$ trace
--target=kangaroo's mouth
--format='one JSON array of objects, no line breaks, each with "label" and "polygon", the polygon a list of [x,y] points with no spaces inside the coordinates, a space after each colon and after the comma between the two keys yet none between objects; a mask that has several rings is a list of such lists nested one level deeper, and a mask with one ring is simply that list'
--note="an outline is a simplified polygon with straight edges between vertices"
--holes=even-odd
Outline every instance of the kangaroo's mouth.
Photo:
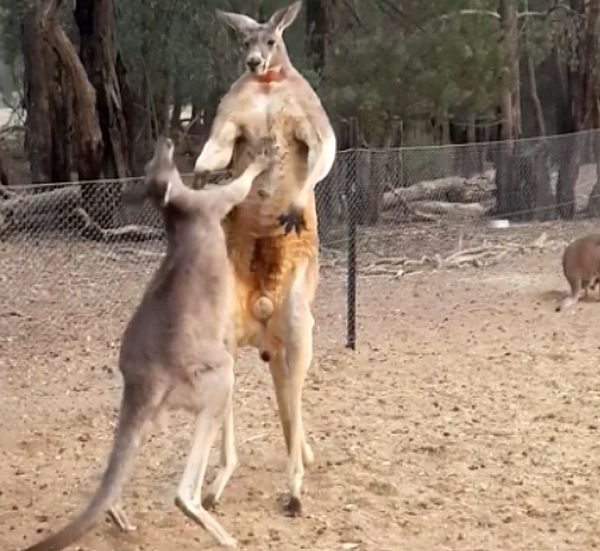
[{"label": "kangaroo's mouth", "polygon": [[267,64],[265,60],[251,59],[246,62],[249,71],[252,73],[259,76],[265,73],[267,69]]}]

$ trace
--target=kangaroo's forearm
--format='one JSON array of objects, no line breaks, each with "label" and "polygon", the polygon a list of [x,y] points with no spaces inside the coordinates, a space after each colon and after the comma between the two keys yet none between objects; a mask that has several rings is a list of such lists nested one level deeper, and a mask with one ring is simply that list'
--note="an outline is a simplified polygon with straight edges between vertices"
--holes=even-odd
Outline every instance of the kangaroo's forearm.
[{"label": "kangaroo's forearm", "polygon": [[241,176],[234,180],[229,184],[227,184],[223,190],[227,201],[232,204],[236,204],[243,201],[250,191],[252,183],[256,174],[253,172],[246,171]]},{"label": "kangaroo's forearm", "polygon": [[336,142],[335,137],[331,137],[321,143],[318,149],[309,150],[308,163],[308,173],[299,193],[300,199],[305,198],[314,190],[315,186],[327,176],[333,165],[336,153]]},{"label": "kangaroo's forearm", "polygon": [[194,171],[195,173],[209,172],[223,169],[227,167],[232,157],[238,130],[234,123],[228,121],[224,123],[217,123],[210,137],[196,161]]},{"label": "kangaroo's forearm", "polygon": [[172,192],[168,202],[170,206],[182,212],[188,212],[197,208],[198,203],[201,199],[203,192],[191,189],[185,186],[177,187],[177,192]]},{"label": "kangaroo's forearm", "polygon": [[243,201],[251,190],[252,183],[254,179],[261,171],[255,166],[249,166],[243,174],[226,185],[217,187],[208,191],[204,191],[204,193],[209,193],[212,200],[224,216],[231,209]]}]

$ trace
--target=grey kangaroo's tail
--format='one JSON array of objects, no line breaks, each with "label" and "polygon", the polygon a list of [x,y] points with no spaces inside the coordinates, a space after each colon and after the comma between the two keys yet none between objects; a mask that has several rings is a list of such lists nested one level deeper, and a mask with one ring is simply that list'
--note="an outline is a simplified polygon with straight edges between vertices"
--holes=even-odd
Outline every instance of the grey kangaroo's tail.
[{"label": "grey kangaroo's tail", "polygon": [[93,527],[100,515],[112,507],[118,498],[122,487],[128,477],[133,466],[136,454],[140,446],[144,425],[150,414],[150,407],[146,404],[135,404],[135,397],[130,396],[131,392],[125,387],[120,416],[112,451],[99,488],[84,511],[76,518],[56,533],[26,549],[25,551],[59,551],[73,543]]}]

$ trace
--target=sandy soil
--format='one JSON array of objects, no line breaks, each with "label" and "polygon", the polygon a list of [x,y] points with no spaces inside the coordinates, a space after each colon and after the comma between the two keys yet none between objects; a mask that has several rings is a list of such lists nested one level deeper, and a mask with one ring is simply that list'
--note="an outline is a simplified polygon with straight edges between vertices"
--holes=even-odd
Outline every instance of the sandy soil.
[{"label": "sandy soil", "polygon": [[[482,268],[431,271],[401,278],[364,277],[359,280],[359,350],[353,353],[344,349],[344,276],[335,262],[325,263],[316,314],[316,357],[306,385],[304,404],[306,425],[317,459],[305,476],[304,518],[288,519],[282,513],[286,487],[284,447],[268,370],[253,351],[244,354],[237,370],[235,411],[240,462],[217,513],[221,522],[239,540],[241,549],[326,550],[589,550],[600,546],[599,512],[600,490],[600,396],[599,343],[596,329],[600,305],[588,300],[562,316],[552,311],[566,288],[558,262],[565,241],[590,229],[589,223],[567,226],[547,226],[550,243],[542,250],[510,253],[500,264]],[[148,275],[150,251],[133,253],[126,247],[104,248],[32,239],[0,245],[0,550],[17,551],[58,526],[85,502],[100,474],[109,448],[121,383],[115,364],[120,333]],[[171,503],[183,466],[192,426],[189,417],[175,414],[170,423],[171,434],[157,434],[144,449],[124,504],[141,530],[124,537],[104,521],[81,541],[78,548],[90,551],[182,551],[215,548],[207,534],[180,514]],[[396,233],[398,251],[415,256],[434,244],[441,252],[454,246],[456,234],[441,230],[427,241],[417,229]],[[545,228],[526,226],[488,238],[529,242]],[[470,238],[479,242],[485,237],[478,229]],[[406,250],[411,237],[414,251]]]}]

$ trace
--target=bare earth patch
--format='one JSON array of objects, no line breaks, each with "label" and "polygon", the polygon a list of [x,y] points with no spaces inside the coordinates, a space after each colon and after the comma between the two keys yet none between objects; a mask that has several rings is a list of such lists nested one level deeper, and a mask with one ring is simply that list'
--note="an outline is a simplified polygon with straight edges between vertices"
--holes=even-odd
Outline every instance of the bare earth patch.
[{"label": "bare earth patch", "polygon": [[[316,358],[305,389],[305,420],[317,460],[305,475],[304,518],[288,519],[282,513],[285,479],[285,451],[268,370],[253,351],[245,352],[237,370],[235,414],[240,464],[219,506],[217,517],[245,549],[376,550],[589,550],[600,546],[600,386],[598,320],[600,305],[591,300],[562,315],[552,311],[567,287],[560,270],[560,254],[566,241],[588,230],[588,226],[526,226],[495,236],[529,242],[546,230],[551,244],[540,250],[510,254],[496,265],[432,271],[401,277],[360,277],[359,282],[359,351],[344,350],[344,276],[335,262],[324,269],[316,315]],[[0,537],[0,550],[15,551],[59,526],[84,503],[101,474],[110,445],[121,383],[116,367],[119,335],[148,277],[153,250],[135,253],[114,245],[109,255],[101,246],[32,241],[0,243]],[[191,417],[179,414],[170,420],[171,437],[157,433],[143,450],[134,479],[125,492],[125,506],[140,532],[124,536],[103,522],[79,543],[87,551],[182,551],[215,548],[208,535],[181,515],[172,504],[193,429]],[[395,246],[409,257],[428,253],[426,240],[410,251],[399,234]],[[440,251],[450,251],[457,239],[453,233]]]}]

